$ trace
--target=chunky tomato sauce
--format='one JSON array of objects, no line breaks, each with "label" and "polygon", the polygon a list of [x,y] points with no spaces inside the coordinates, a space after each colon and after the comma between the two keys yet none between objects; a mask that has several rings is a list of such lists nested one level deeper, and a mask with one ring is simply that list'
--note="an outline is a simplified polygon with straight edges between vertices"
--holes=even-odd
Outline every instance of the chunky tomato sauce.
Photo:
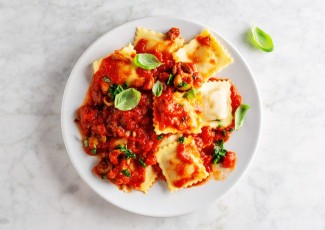
[{"label": "chunky tomato sauce", "polygon": [[[138,53],[152,53],[164,64],[153,70],[145,70],[138,67],[136,71],[140,78],[135,84],[135,88],[141,92],[141,98],[139,103],[133,110],[123,111],[115,108],[110,89],[115,85],[125,85],[127,79],[119,78],[119,65],[130,64],[128,60],[114,54],[104,59],[101,64],[99,69],[94,75],[84,103],[78,110],[75,120],[79,127],[83,137],[83,147],[86,153],[98,157],[98,163],[93,169],[94,173],[103,179],[107,179],[124,189],[139,188],[145,179],[145,166],[153,165],[155,170],[161,173],[155,155],[159,144],[164,137],[155,133],[153,124],[154,114],[159,121],[160,128],[174,127],[186,134],[190,118],[183,108],[183,105],[172,102],[172,94],[178,90],[170,81],[171,74],[175,74],[173,69],[176,63],[170,53],[159,51],[153,48],[147,49],[148,40],[141,39],[134,48]],[[214,130],[208,127],[203,127],[200,134],[192,135],[198,148],[202,160],[207,171],[211,172],[213,163],[212,159],[215,141],[227,141],[234,128],[234,123],[226,127],[221,127]],[[179,144],[177,148],[177,156],[185,164],[191,164],[193,160],[188,154],[191,149],[186,149],[185,144]],[[151,91],[153,85],[158,79],[163,85],[163,94],[156,98],[157,109],[153,115],[153,95]],[[231,89],[232,108],[234,112],[241,103],[242,99],[234,85]],[[235,153],[230,152],[225,156],[223,167],[234,167],[236,158]],[[196,167],[191,177],[174,182],[175,187],[182,187],[186,182],[195,178],[198,169]],[[202,83],[202,78],[199,74],[193,73],[193,87],[199,87]],[[167,34],[169,39],[173,40],[179,36],[178,28],[173,28]],[[204,37],[196,39],[204,45],[208,45],[210,41]],[[176,170],[179,175],[185,174],[184,167],[180,167]],[[169,114],[164,117],[160,114]]]}]

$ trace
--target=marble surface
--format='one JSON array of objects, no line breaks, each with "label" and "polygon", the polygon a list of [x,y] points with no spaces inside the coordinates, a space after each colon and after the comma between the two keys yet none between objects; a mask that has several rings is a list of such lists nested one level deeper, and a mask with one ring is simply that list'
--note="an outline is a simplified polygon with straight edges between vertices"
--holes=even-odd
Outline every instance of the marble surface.
[{"label": "marble surface", "polygon": [[[287,1],[267,0],[222,1],[218,0],[192,1],[179,0],[155,1],[146,0],[76,1],[0,0],[0,131],[0,229],[90,229],[94,227],[112,229],[325,229],[325,151],[323,147],[325,136],[325,46],[323,40],[325,36],[325,2],[321,0],[291,0]],[[261,94],[263,110],[263,125],[261,139],[256,156],[245,176],[229,193],[209,206],[185,216],[170,218],[153,218],[136,215],[119,209],[106,202],[92,191],[80,178],[70,162],[63,143],[60,125],[60,109],[63,91],[72,67],[82,53],[96,38],[118,25],[133,19],[153,15],[175,15],[199,21],[212,27],[227,38],[240,50],[251,66]],[[275,43],[275,50],[271,53],[264,53],[248,45],[244,38],[244,34],[253,22],[271,34]]]}]

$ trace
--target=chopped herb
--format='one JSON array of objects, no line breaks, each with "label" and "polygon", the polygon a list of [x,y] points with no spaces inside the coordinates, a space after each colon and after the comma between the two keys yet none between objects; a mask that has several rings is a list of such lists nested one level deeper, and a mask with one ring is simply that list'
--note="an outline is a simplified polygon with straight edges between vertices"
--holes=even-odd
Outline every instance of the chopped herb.
[{"label": "chopped herb", "polygon": [[218,124],[217,128],[222,128],[224,126],[221,124],[222,123]]},{"label": "chopped herb", "polygon": [[185,139],[185,138],[186,137],[183,136],[179,137],[178,141],[181,143],[184,143]]},{"label": "chopped herb", "polygon": [[182,82],[176,86],[180,88],[181,87],[185,87],[185,88],[189,85],[185,82]]},{"label": "chopped herb", "polygon": [[220,122],[221,120],[220,119],[216,119],[215,121]]},{"label": "chopped herb", "polygon": [[104,82],[108,83],[111,82],[109,78],[105,76],[104,78]]},{"label": "chopped herb", "polygon": [[136,155],[130,150],[125,146],[119,145],[116,147],[123,152],[125,154],[126,158],[126,159],[135,158],[136,158]]},{"label": "chopped herb", "polygon": [[138,159],[138,160],[140,164],[142,167],[146,167],[147,166],[143,159],[141,158]]},{"label": "chopped herb", "polygon": [[214,164],[221,162],[227,153],[227,150],[225,150],[223,144],[224,142],[221,140],[216,142],[215,141],[214,152],[212,156]]},{"label": "chopped herb", "polygon": [[108,92],[111,98],[114,100],[116,95],[123,91],[124,89],[121,85],[113,84],[111,84],[109,89]]},{"label": "chopped herb", "polygon": [[120,171],[122,172],[121,173],[127,177],[130,177],[131,175],[132,174],[128,171],[130,170],[124,169]]},{"label": "chopped herb", "polygon": [[174,77],[174,75],[172,74],[170,74],[167,81],[167,84],[170,85],[172,84]]},{"label": "chopped herb", "polygon": [[102,179],[107,179],[107,176],[106,175],[102,175]]},{"label": "chopped herb", "polygon": [[182,117],[182,121],[183,123],[187,120],[186,119],[185,117]]},{"label": "chopped herb", "polygon": [[163,134],[161,134],[157,136],[158,141],[159,140],[162,140],[163,138]]},{"label": "chopped herb", "polygon": [[227,134],[227,131],[225,130],[223,130],[222,133],[225,138]]},{"label": "chopped herb", "polygon": [[86,138],[83,142],[83,146],[86,147],[88,147],[89,146],[88,141]]},{"label": "chopped herb", "polygon": [[92,149],[91,152],[92,154],[96,154],[97,152],[96,148]]},{"label": "chopped herb", "polygon": [[234,130],[234,128],[230,128],[229,131],[229,132],[233,132]]},{"label": "chopped herb", "polygon": [[198,89],[192,88],[186,92],[183,97],[185,97],[190,100],[194,99],[198,91],[196,90]]},{"label": "chopped herb", "polygon": [[179,104],[178,102],[178,106],[181,107],[184,105],[180,103]]}]

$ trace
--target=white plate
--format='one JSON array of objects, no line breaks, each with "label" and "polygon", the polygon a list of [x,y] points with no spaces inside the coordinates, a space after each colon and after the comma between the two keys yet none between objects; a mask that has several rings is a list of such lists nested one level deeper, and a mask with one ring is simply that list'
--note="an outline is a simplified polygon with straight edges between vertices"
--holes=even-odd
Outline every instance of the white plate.
[{"label": "white plate", "polygon": [[156,182],[147,195],[137,191],[125,193],[117,189],[115,185],[102,181],[92,173],[92,169],[96,162],[95,157],[88,156],[81,147],[81,136],[74,120],[76,111],[83,101],[92,77],[91,63],[96,60],[112,52],[125,46],[133,41],[136,27],[143,27],[162,32],[168,31],[172,26],[180,28],[182,37],[188,41],[207,26],[183,19],[161,16],[157,17],[148,17],[129,22],[119,26],[105,34],[92,44],[82,55],[74,67],[68,80],[64,93],[61,112],[61,124],[64,141],[72,163],[81,177],[92,189],[106,200],[123,209],[139,214],[150,216],[162,217],[182,215],[196,210],[216,200],[228,191],[241,177],[251,161],[258,142],[261,125],[261,112],[259,94],[252,73],[245,60],[232,44],[216,32],[209,28],[230,53],[234,59],[234,63],[217,75],[229,77],[237,87],[243,98],[243,101],[251,106],[248,112],[243,126],[240,131],[234,132],[231,138],[225,145],[226,149],[232,150],[237,153],[238,159],[236,168],[226,181],[219,182],[211,180],[201,186],[181,190],[174,193],[169,192],[166,183],[162,181]]}]

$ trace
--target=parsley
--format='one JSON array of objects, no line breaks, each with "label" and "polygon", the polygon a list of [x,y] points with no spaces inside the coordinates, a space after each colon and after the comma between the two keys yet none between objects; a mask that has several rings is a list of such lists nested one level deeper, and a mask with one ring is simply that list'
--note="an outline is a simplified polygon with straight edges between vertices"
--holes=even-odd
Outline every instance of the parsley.
[{"label": "parsley", "polygon": [[86,138],[83,142],[83,146],[86,147],[90,146],[89,145],[88,140]]},{"label": "parsley", "polygon": [[167,81],[167,84],[170,85],[172,84],[174,77],[174,75],[172,74],[170,74]]},{"label": "parsley", "polygon": [[189,85],[185,82],[182,82],[176,86],[180,88],[181,87],[185,87],[185,88]]},{"label": "parsley", "polygon": [[106,175],[102,175],[102,179],[107,179],[107,176]]},{"label": "parsley", "polygon": [[214,121],[220,122],[221,120],[222,119],[217,119]]},{"label": "parsley", "polygon": [[111,98],[114,99],[116,95],[123,91],[124,90],[123,86],[115,84],[111,84],[109,89],[108,92]]},{"label": "parsley", "polygon": [[146,167],[147,166],[143,159],[141,158],[138,159],[138,160],[140,164],[142,167]]},{"label": "parsley", "polygon": [[132,174],[128,171],[130,170],[124,169],[120,171],[122,172],[121,173],[127,177],[130,177],[131,175]]},{"label": "parsley", "polygon": [[95,148],[91,150],[91,153],[95,155],[97,152],[96,148]]},{"label": "parsley", "polygon": [[215,164],[221,162],[226,155],[227,154],[227,150],[225,150],[223,144],[225,143],[221,140],[216,142],[215,141],[214,152],[212,156],[214,165]]},{"label": "parsley", "polygon": [[125,154],[126,158],[126,159],[135,158],[136,158],[136,155],[130,150],[125,146],[119,145],[118,144],[118,149],[120,150]]},{"label": "parsley", "polygon": [[163,138],[163,134],[161,134],[157,136],[158,141],[159,140],[162,140]]},{"label": "parsley", "polygon": [[104,82],[108,83],[112,81],[106,76],[105,75],[103,79],[104,81]]},{"label": "parsley", "polygon": [[179,137],[178,141],[183,144],[185,140],[185,138],[186,137],[182,136],[180,137]]},{"label": "parsley", "polygon": [[218,124],[217,128],[222,128],[224,126],[221,124],[222,123]]}]

